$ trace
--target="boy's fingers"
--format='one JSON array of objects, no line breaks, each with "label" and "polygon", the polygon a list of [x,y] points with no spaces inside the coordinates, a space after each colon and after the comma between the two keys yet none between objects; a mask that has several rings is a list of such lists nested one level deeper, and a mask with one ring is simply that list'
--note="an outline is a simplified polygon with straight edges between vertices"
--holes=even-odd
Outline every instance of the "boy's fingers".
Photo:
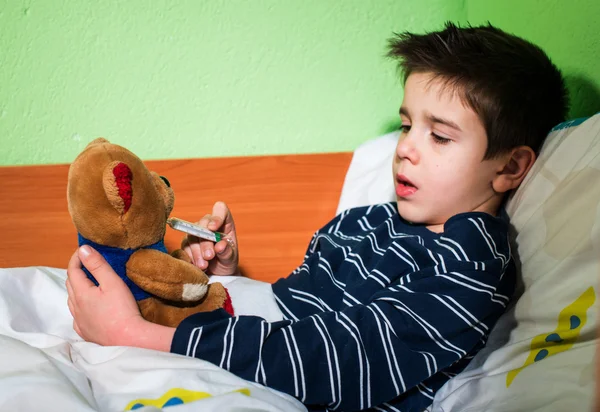
[{"label": "boy's fingers", "polygon": [[[78,249],[78,256],[82,263],[98,282],[100,286],[106,286],[122,280],[120,278],[115,272],[102,255],[89,246],[85,245]],[[87,281],[92,284],[91,279]]]},{"label": "boy's fingers", "polygon": [[71,288],[71,292],[74,296],[74,290],[82,288],[94,286],[93,282],[89,279],[85,273],[81,268],[82,263],[79,257],[79,252],[77,249],[72,256],[69,262],[67,272],[67,279],[66,284],[68,283],[67,287]]},{"label": "boy's fingers", "polygon": [[225,263],[229,263],[234,261],[235,257],[235,250],[227,240],[222,240],[215,245],[215,251],[218,255],[221,262]]},{"label": "boy's fingers", "polygon": [[210,241],[201,241],[200,244],[201,254],[202,252],[202,258],[207,261],[212,259],[215,257],[214,244]]},{"label": "boy's fingers", "polygon": [[[76,250],[75,250],[70,259],[68,265],[68,270],[76,268],[79,269],[81,268],[81,262],[78,255],[78,251]],[[68,274],[67,281],[70,277],[68,272]]]},{"label": "boy's fingers", "polygon": [[228,207],[223,201],[219,201],[214,204],[213,209],[213,220],[215,223],[208,228],[212,230],[217,230],[226,222],[228,217],[230,216]]},{"label": "boy's fingers", "polygon": [[221,219],[218,223],[213,226],[209,226],[210,230],[223,232],[227,234],[234,234],[235,230],[235,226],[233,218],[231,213],[227,205],[223,202],[217,202],[213,207],[213,215],[219,216]]},{"label": "boy's fingers", "polygon": [[215,231],[219,229],[222,225],[224,219],[221,217],[217,215],[206,214],[197,224],[202,227],[207,228],[210,230]]},{"label": "boy's fingers", "polygon": [[208,265],[206,261],[202,257],[202,252],[198,238],[193,236],[188,235],[187,247],[185,245],[184,249],[188,254],[191,258],[193,263],[197,266],[202,269],[206,268]]},{"label": "boy's fingers", "polygon": [[199,220],[197,224],[198,225],[204,228],[207,228],[212,218],[213,217],[209,214],[207,214]]},{"label": "boy's fingers", "polygon": [[180,248],[187,254],[192,261],[193,263],[194,261],[194,255],[193,257],[191,246],[187,236],[185,236],[182,241],[181,244]]}]

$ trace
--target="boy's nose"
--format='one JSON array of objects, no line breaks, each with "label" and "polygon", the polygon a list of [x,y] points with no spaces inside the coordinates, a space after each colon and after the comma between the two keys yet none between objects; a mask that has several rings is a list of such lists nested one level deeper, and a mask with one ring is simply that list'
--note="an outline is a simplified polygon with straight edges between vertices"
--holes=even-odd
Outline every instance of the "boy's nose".
[{"label": "boy's nose", "polygon": [[414,141],[409,135],[405,135],[400,137],[396,150],[397,156],[402,160],[408,160],[412,163],[416,164],[419,160],[419,154]]}]

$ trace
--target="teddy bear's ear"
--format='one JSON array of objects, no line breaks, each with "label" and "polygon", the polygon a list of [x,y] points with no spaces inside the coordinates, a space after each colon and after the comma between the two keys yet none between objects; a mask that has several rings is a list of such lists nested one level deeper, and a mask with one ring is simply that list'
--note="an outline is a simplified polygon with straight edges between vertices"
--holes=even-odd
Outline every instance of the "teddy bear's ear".
[{"label": "teddy bear's ear", "polygon": [[130,167],[126,163],[119,161],[113,161],[106,166],[103,175],[103,185],[107,198],[111,204],[121,215],[126,213],[129,209],[132,203],[133,195],[133,187],[132,182],[133,178],[133,174]]},{"label": "teddy bear's ear", "polygon": [[87,148],[94,145],[106,143],[110,143],[108,140],[102,137],[98,137],[90,142],[86,147]]}]

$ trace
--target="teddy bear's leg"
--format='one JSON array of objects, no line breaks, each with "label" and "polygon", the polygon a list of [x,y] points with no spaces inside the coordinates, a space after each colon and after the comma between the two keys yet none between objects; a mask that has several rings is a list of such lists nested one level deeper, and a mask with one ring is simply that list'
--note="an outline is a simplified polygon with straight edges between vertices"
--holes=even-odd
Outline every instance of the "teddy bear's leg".
[{"label": "teddy bear's leg", "polygon": [[159,251],[150,249],[140,249],[133,253],[126,265],[127,276],[137,285],[147,292],[169,301],[197,301],[205,296],[207,292],[208,277],[203,271],[191,264]]},{"label": "teddy bear's leg", "polygon": [[227,296],[225,288],[219,283],[213,283],[208,286],[208,291],[204,299],[198,302],[171,302],[157,298],[149,298],[139,301],[138,304],[142,315],[146,320],[166,326],[176,327],[187,317],[196,313],[202,312],[206,312],[225,307]]}]

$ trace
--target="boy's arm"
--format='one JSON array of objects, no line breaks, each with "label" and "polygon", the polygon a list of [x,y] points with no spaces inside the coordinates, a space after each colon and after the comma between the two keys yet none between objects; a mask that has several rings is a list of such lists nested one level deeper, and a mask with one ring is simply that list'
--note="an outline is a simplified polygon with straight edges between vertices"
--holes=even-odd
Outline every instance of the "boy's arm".
[{"label": "boy's arm", "polygon": [[[173,337],[175,329],[148,322],[142,318],[137,304],[129,288],[100,254],[89,246],[81,246],[72,256],[68,265],[66,285],[68,293],[68,306],[73,318],[73,328],[85,340],[104,345],[113,345],[134,346],[165,351],[169,351]],[[86,266],[99,283],[98,287],[88,278],[81,268],[82,263]]]},{"label": "boy's arm", "polygon": [[[493,265],[486,265],[488,272],[449,267],[445,273],[433,268],[411,274],[412,282],[382,290],[368,305],[356,305],[337,312],[323,312],[303,319],[269,323],[258,317],[243,316],[232,319],[222,311],[194,315],[183,322],[176,330],[148,323],[142,319],[130,291],[97,252],[83,247],[72,257],[68,271],[69,308],[74,317],[74,328],[83,338],[105,345],[126,345],[166,350],[170,343],[171,351],[208,360],[227,369],[241,377],[259,382],[294,395],[307,404],[329,405],[334,409],[362,409],[388,401],[407,391],[427,391],[424,380],[469,354],[485,337],[505,307],[511,292],[504,292],[509,277],[491,269]],[[82,261],[100,283],[99,287],[94,286],[80,269]]]},{"label": "boy's arm", "polygon": [[269,323],[258,317],[244,316],[231,318],[223,311],[193,315],[182,322],[175,333],[170,351],[207,360],[230,371],[243,378],[259,382],[292,395],[309,405],[328,405],[331,409],[354,410],[367,408],[389,401],[410,390],[427,390],[424,385],[416,386],[434,374],[466,356],[485,339],[494,322],[505,309],[507,299],[495,292],[501,275],[477,271],[463,271],[459,273],[416,273],[410,276],[422,276],[406,286],[398,285],[383,291],[369,305],[356,305],[337,312],[325,312],[301,319]]},{"label": "boy's arm", "polygon": [[[139,309],[128,287],[101,255],[90,246],[82,246],[73,254],[68,264],[66,286],[68,294],[67,304],[72,315],[74,330],[85,340],[103,345],[118,346],[134,346],[165,351],[169,351],[175,329],[162,326],[145,321],[141,316]],[[213,215],[206,215],[200,223],[204,226],[210,226],[211,222],[216,226],[212,229],[221,229],[236,242],[235,227],[231,214],[226,204],[218,201],[213,208]],[[222,248],[217,244],[214,251],[223,254],[210,262],[211,269],[221,274],[231,274],[233,270],[237,270],[237,252],[230,247]],[[191,245],[185,239],[182,247],[186,248],[188,254],[193,255],[202,252],[199,244]],[[82,264],[90,271],[99,283],[98,287],[88,279],[82,268]],[[310,254],[314,244],[315,234],[306,253]],[[339,215],[329,223],[338,221]]]}]

